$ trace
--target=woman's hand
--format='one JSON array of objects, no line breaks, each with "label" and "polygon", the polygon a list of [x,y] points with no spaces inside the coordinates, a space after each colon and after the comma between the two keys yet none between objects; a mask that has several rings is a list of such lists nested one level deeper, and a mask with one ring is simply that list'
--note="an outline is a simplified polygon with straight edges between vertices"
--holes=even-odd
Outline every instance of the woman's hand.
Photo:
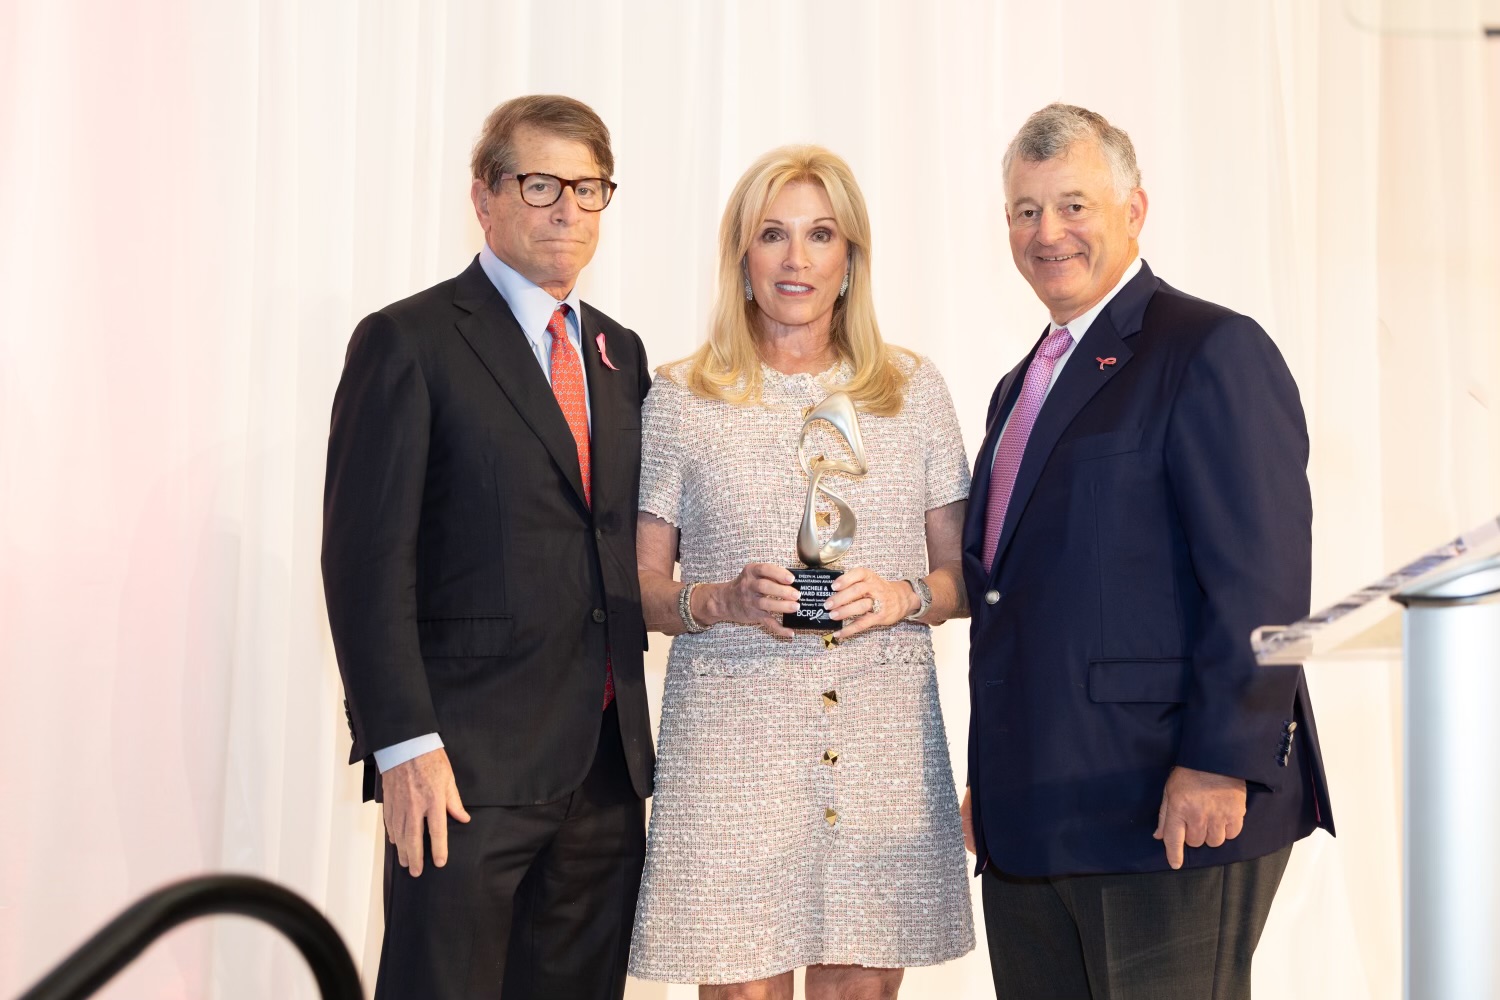
[{"label": "woman's hand", "polygon": [[855,568],[845,572],[832,583],[834,595],[826,604],[832,618],[849,623],[833,634],[841,642],[872,627],[894,625],[919,608],[920,598],[906,581],[888,581],[866,568]]},{"label": "woman's hand", "polygon": [[793,575],[784,567],[769,563],[752,563],[745,566],[735,579],[726,583],[700,586],[693,596],[695,605],[702,600],[703,614],[696,607],[692,609],[695,619],[704,624],[727,622],[756,626],[772,635],[792,639],[796,634],[782,625],[782,613],[796,613],[798,592],[792,585]]}]

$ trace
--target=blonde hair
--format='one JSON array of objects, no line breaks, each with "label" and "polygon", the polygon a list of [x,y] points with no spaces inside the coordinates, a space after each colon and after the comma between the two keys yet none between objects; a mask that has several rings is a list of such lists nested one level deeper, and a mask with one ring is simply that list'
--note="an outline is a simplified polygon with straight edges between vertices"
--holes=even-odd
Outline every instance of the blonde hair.
[{"label": "blonde hair", "polygon": [[671,379],[670,370],[686,363],[685,386],[699,396],[739,404],[758,405],[761,401],[761,359],[756,347],[758,306],[743,295],[743,261],[771,203],[787,184],[801,181],[818,183],[828,195],[836,222],[849,247],[849,288],[835,303],[829,332],[833,348],[855,371],[844,388],[863,411],[890,417],[901,410],[910,365],[902,367],[897,358],[916,359],[910,352],[884,343],[879,332],[871,291],[870,228],[865,201],[848,165],[830,150],[812,144],[777,147],[756,160],[737,183],[724,210],[720,228],[718,286],[707,341],[690,357],[659,370]]}]

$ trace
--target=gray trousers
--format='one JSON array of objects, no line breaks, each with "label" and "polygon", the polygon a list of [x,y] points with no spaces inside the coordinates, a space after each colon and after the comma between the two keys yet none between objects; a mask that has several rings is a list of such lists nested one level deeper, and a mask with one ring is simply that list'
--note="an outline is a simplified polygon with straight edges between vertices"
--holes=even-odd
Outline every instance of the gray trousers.
[{"label": "gray trousers", "polygon": [[1152,873],[1031,878],[1012,877],[991,868],[981,877],[985,924],[997,1000],[1250,1000],[1251,961],[1292,849],[1290,845],[1270,855],[1220,866]]}]

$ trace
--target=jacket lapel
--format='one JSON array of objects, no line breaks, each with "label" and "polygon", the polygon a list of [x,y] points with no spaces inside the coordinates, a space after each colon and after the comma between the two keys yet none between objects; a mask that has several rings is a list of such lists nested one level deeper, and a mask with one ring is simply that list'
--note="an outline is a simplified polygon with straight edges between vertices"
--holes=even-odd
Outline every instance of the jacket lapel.
[{"label": "jacket lapel", "polygon": [[477,260],[457,279],[454,300],[456,306],[466,314],[457,323],[459,331],[510,400],[521,417],[537,436],[572,486],[581,504],[584,496],[574,439],[545,375],[541,370],[524,334],[505,301],[484,273]]},{"label": "jacket lapel", "polygon": [[[1133,355],[1125,340],[1139,331],[1145,308],[1157,286],[1158,281],[1143,261],[1140,272],[1110,301],[1079,342],[1045,400],[1028,439],[1006,513],[993,567],[984,569],[991,580],[995,578],[1045,466],[1064,432],[1087,403],[1128,364]],[[1105,364],[1097,359],[1114,358],[1114,364]]]},{"label": "jacket lapel", "polygon": [[966,560],[971,560],[980,577],[988,576],[987,567],[983,567],[981,562],[987,503],[994,454],[998,443],[999,433],[1014,403],[1021,378],[1041,341],[1039,337],[1030,355],[1008,373],[1002,380],[996,394],[1000,402],[992,415],[976,458],[967,510],[964,537],[966,541],[964,553]]},{"label": "jacket lapel", "polygon": [[609,483],[628,482],[630,471],[618,467],[627,451],[620,446],[625,405],[624,393],[628,384],[623,371],[612,369],[604,365],[598,342],[599,336],[605,336],[605,350],[612,362],[625,354],[624,346],[612,343],[604,332],[593,308],[586,303],[580,303],[581,352],[587,376],[591,413],[591,477],[595,508],[599,508],[601,494]]}]

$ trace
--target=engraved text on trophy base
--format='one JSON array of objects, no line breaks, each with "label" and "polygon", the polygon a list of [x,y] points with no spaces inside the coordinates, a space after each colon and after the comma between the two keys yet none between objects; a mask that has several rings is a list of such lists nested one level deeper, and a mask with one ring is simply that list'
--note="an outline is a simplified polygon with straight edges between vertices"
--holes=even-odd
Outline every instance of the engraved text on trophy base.
[{"label": "engraved text on trophy base", "polygon": [[783,614],[783,624],[786,628],[809,630],[837,630],[843,623],[830,617],[823,604],[833,596],[832,583],[843,571],[820,568],[793,568],[789,571],[795,576],[793,585],[800,592],[798,612]]}]

